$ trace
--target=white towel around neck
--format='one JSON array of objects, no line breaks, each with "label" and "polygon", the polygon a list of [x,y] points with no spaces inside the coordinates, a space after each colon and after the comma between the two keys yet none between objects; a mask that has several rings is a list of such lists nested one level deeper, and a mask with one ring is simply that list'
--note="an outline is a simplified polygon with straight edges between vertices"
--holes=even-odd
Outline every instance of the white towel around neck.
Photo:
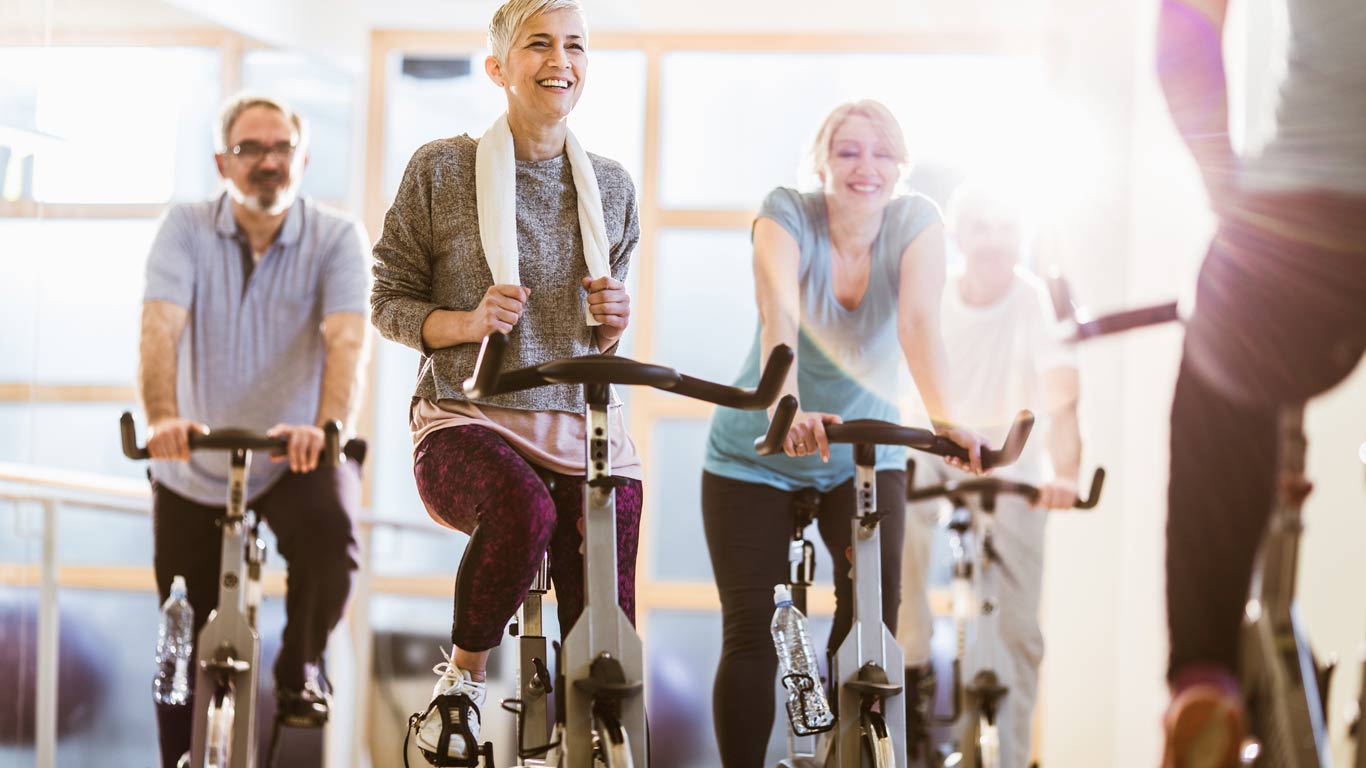
[{"label": "white towel around neck", "polygon": [[[481,243],[495,284],[520,285],[519,257],[516,222],[516,164],[513,139],[505,112],[481,137],[476,150],[476,179],[477,213]],[[566,134],[566,151],[577,193],[577,206],[585,259],[589,276],[595,280],[610,273],[603,209],[599,187],[589,158],[571,131]],[[585,305],[586,323],[591,326],[600,325]]]}]

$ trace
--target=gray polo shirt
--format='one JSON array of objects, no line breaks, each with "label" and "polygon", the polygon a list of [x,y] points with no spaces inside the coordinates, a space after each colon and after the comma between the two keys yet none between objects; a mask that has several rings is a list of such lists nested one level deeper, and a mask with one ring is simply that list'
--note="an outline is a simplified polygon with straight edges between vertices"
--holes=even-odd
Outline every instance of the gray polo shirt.
[{"label": "gray polo shirt", "polygon": [[[279,423],[314,424],[320,399],[325,349],[320,327],[322,317],[337,312],[365,313],[368,309],[369,241],[360,223],[302,198],[294,203],[276,240],[254,266],[226,193],[216,200],[170,207],[161,222],[147,262],[144,300],[169,301],[190,311],[178,348],[177,397],[179,416],[219,428],[234,427],[264,431]],[[151,461],[154,480],[195,503],[225,505],[228,460],[226,452],[193,453],[190,463]],[[256,498],[282,476],[289,466],[254,455],[248,495]]]}]

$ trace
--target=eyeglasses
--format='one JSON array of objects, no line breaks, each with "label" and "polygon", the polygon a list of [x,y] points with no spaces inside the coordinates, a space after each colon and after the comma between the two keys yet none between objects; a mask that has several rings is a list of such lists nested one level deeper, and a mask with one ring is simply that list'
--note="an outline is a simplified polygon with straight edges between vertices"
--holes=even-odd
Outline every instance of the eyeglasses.
[{"label": "eyeglasses", "polygon": [[295,142],[280,142],[272,145],[268,145],[254,141],[246,141],[231,147],[228,152],[235,157],[249,163],[259,163],[268,155],[273,155],[283,161],[288,161],[292,158],[297,146]]}]

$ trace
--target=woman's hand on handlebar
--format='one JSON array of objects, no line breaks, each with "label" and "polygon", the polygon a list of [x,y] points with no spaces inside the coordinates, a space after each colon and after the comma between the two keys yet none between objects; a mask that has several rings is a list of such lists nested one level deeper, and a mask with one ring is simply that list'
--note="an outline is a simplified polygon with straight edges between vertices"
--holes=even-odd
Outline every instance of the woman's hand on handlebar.
[{"label": "woman's hand on handlebar", "polygon": [[1034,506],[1038,508],[1049,509],[1072,509],[1080,497],[1077,482],[1073,479],[1059,476],[1039,487],[1039,497]]},{"label": "woman's hand on handlebar", "polygon": [[822,461],[828,462],[830,455],[829,443],[825,431],[825,424],[837,424],[842,422],[841,417],[835,414],[799,411],[795,415],[787,436],[783,443],[783,449],[787,456],[796,457],[819,453]]},{"label": "woman's hand on handlebar", "polygon": [[310,472],[317,468],[325,442],[324,432],[321,428],[310,425],[300,425],[278,424],[266,433],[269,437],[288,439],[286,454],[270,456],[271,461],[278,462],[288,460],[291,471],[298,473]]},{"label": "woman's hand on handlebar", "polygon": [[191,420],[178,418],[167,418],[154,423],[150,427],[146,448],[151,459],[189,461],[190,455],[188,434],[193,431],[206,435],[209,431],[207,426]]},{"label": "woman's hand on handlebar", "polygon": [[969,460],[965,462],[955,457],[945,457],[943,461],[956,468],[977,475],[984,475],[988,473],[982,467],[981,457],[982,451],[988,448],[990,444],[986,437],[966,428],[950,425],[937,425],[935,429],[937,434],[955,443],[965,449],[969,455]]}]

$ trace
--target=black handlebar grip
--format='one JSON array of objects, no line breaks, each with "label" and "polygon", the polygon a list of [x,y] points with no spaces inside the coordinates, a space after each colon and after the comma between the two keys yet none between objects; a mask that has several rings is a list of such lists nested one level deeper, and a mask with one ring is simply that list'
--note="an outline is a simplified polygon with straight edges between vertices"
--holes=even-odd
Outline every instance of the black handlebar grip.
[{"label": "black handlebar grip", "polygon": [[[782,451],[782,445],[790,429],[798,407],[797,397],[789,394],[779,399],[773,418],[765,435],[755,439],[755,449],[757,454],[761,456],[773,455]],[[790,349],[788,363],[790,364]]]},{"label": "black handlebar grip", "polygon": [[501,372],[503,359],[507,343],[507,336],[499,331],[486,336],[482,343],[473,375],[463,383],[463,390],[468,397],[478,399],[489,396],[496,390]]},{"label": "black handlebar grip", "polygon": [[[795,357],[793,350],[784,343],[775,347],[770,354],[766,363],[755,391],[755,399],[760,406],[766,408],[777,400]],[[795,413],[795,397],[793,408]]]},{"label": "black handlebar grip", "polygon": [[1086,510],[1093,509],[1099,502],[1106,475],[1106,471],[1103,467],[1099,467],[1094,471],[1089,492],[1085,499],[1079,499],[1073,504],[1074,508]]},{"label": "black handlebar grip", "polygon": [[[1035,419],[1033,414],[1027,410],[1022,410],[1018,414],[1001,448],[997,449],[984,449],[981,453],[981,467],[987,469],[1009,465],[1017,461],[1032,430]],[[933,447],[928,451],[943,456],[951,456],[965,462],[970,461],[967,449],[944,437],[938,436]]]},{"label": "black handlebar grip", "polygon": [[340,462],[342,457],[341,448],[341,423],[335,419],[327,422],[324,426],[324,446],[320,461],[323,466],[336,467]]},{"label": "black handlebar grip", "polygon": [[130,412],[125,411],[120,418],[121,441],[123,454],[130,459],[138,460],[151,458],[145,447],[138,447],[133,416]]}]

